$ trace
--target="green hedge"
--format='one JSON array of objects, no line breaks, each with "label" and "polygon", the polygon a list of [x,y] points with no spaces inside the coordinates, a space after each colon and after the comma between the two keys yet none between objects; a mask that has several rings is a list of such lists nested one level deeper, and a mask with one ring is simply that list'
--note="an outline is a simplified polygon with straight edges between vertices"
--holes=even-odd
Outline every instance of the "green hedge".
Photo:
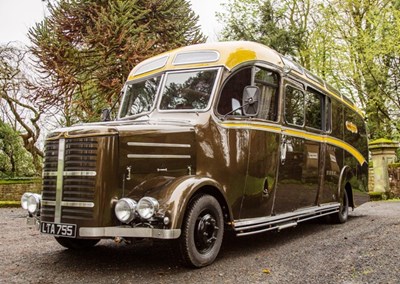
[{"label": "green hedge", "polygon": [[41,183],[42,181],[42,179],[37,177],[38,178],[28,178],[20,177],[18,178],[12,178],[4,179],[0,179],[0,184],[26,184],[37,183]]}]

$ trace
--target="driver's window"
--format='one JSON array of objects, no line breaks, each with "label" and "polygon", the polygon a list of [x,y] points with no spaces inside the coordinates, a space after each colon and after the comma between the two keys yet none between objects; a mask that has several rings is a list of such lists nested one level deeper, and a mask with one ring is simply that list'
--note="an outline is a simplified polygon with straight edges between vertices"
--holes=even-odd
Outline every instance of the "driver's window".
[{"label": "driver's window", "polygon": [[[257,117],[261,119],[275,121],[277,120],[279,76],[275,72],[254,66],[244,68],[229,78],[222,90],[217,109],[217,112],[222,115],[239,116],[243,116],[242,103],[243,92],[246,86],[254,85],[258,87],[260,91],[260,96],[258,104],[259,110]],[[254,78],[252,80],[252,70]]]},{"label": "driver's window", "polygon": [[228,80],[224,86],[221,94],[217,108],[217,112],[222,115],[228,114],[234,116],[242,116],[242,101],[243,91],[245,87],[251,85],[251,67],[247,67],[239,71],[231,77]]}]

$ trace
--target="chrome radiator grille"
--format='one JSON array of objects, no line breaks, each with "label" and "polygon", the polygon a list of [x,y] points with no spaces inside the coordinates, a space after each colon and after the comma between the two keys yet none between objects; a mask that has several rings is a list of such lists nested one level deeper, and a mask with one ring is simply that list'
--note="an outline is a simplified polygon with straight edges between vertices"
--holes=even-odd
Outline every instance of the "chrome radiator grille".
[{"label": "chrome radiator grille", "polygon": [[76,222],[76,220],[91,220],[93,216],[95,192],[96,180],[96,167],[98,147],[98,140],[95,138],[80,138],[78,139],[62,139],[54,141],[47,141],[45,147],[45,155],[43,179],[43,190],[42,194],[43,204],[41,212],[42,218],[56,222],[63,222],[67,223]]}]

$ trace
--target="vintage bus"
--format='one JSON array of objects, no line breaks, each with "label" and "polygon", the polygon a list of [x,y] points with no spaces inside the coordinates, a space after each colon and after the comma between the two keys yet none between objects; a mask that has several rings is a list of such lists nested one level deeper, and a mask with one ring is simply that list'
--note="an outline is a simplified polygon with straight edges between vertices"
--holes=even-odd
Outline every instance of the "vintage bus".
[{"label": "vintage bus", "polygon": [[322,80],[294,62],[262,44],[250,42],[222,42],[183,47],[146,60],[132,70],[124,87],[118,115],[113,121],[77,125],[55,130],[46,137],[42,194],[25,193],[21,199],[22,207],[28,210],[28,223],[37,226],[41,233],[53,235],[56,241],[66,248],[79,249],[96,245],[100,239],[115,238],[133,241],[140,239],[170,239],[184,263],[197,268],[211,264],[218,255],[225,231],[230,230],[240,236],[293,227],[301,222],[322,216],[336,223],[346,223],[349,210],[368,200],[368,148],[365,122],[362,114],[353,103]]}]

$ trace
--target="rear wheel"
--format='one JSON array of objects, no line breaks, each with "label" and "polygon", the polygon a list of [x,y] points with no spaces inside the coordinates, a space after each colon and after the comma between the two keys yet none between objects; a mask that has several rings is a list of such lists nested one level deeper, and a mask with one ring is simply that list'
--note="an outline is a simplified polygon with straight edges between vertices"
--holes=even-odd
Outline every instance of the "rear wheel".
[{"label": "rear wheel", "polygon": [[180,256],[185,264],[192,267],[201,267],[209,265],[214,261],[218,254],[222,243],[224,231],[224,226],[222,210],[218,202],[213,196],[207,195],[202,195],[191,202],[187,210],[185,218],[182,227],[182,233],[178,241],[179,243]]},{"label": "rear wheel", "polygon": [[343,190],[343,193],[340,202],[339,212],[336,213],[331,215],[330,218],[331,222],[337,224],[345,223],[346,222],[348,218],[349,206],[348,196],[346,190]]},{"label": "rear wheel", "polygon": [[78,239],[59,237],[55,237],[56,241],[62,246],[69,249],[79,250],[80,249],[89,248],[94,246],[101,240],[99,239]]}]

